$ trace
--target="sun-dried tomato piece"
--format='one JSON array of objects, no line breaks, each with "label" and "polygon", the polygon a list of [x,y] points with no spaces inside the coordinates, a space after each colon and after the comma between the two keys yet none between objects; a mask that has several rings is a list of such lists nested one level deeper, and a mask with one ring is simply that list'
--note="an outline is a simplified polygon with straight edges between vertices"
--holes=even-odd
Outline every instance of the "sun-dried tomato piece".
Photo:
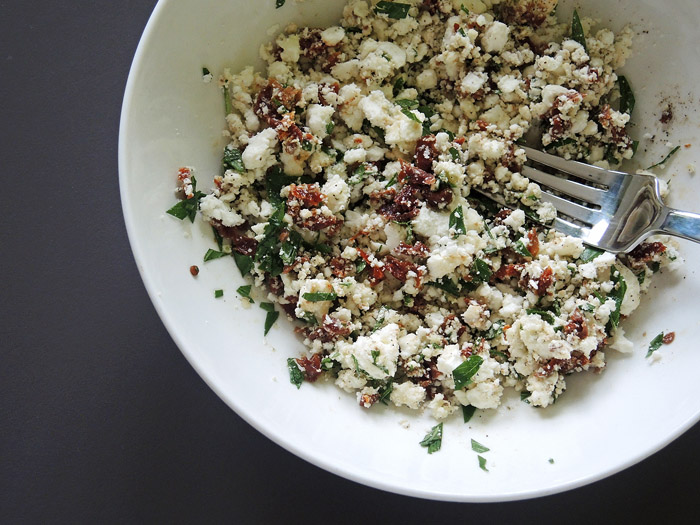
[{"label": "sun-dried tomato piece", "polygon": [[296,359],[296,361],[301,368],[304,375],[305,380],[309,382],[315,382],[322,373],[321,362],[321,354],[314,354],[310,358],[304,357]]},{"label": "sun-dried tomato piece", "polygon": [[638,246],[628,254],[628,257],[634,260],[638,263],[643,263],[645,264],[652,261],[656,255],[663,254],[667,248],[662,242],[652,242],[650,243],[643,243]]},{"label": "sun-dried tomato piece", "polygon": [[254,238],[246,236],[244,232],[247,225],[232,227],[223,226],[220,221],[214,220],[210,222],[222,238],[231,240],[232,249],[243,255],[250,256],[254,256],[257,250],[258,243]]},{"label": "sun-dried tomato piece", "polygon": [[670,332],[666,334],[665,334],[662,339],[663,344],[667,345],[672,343],[675,339],[675,332]]},{"label": "sun-dried tomato piece", "polygon": [[534,259],[539,253],[540,248],[540,244],[536,228],[533,227],[528,233],[528,250],[532,255]]},{"label": "sun-dried tomato piece", "polygon": [[565,325],[563,330],[565,334],[569,334],[574,333],[581,339],[585,339],[588,335],[588,327],[584,318],[577,308],[569,317],[569,322]]},{"label": "sun-dried tomato piece", "polygon": [[373,264],[372,258],[365,252],[359,248],[358,253],[366,263],[369,270],[370,275],[369,279],[371,287],[377,285],[380,281],[384,279],[385,275],[382,267]]},{"label": "sun-dried tomato piece", "polygon": [[316,207],[326,200],[326,196],[321,192],[318,184],[300,184],[302,185],[291,184],[289,191],[289,198],[293,198],[299,201],[304,207],[311,208]]},{"label": "sun-dried tomato piece", "polygon": [[321,325],[307,334],[310,340],[320,340],[325,343],[334,341],[342,337],[348,336],[351,332],[351,328],[347,325],[336,319],[328,315],[326,315]]},{"label": "sun-dried tomato piece", "polygon": [[553,282],[553,272],[552,268],[548,266],[543,271],[541,275],[537,281],[537,286],[536,295],[542,296],[546,294],[548,289]]},{"label": "sun-dried tomato piece", "polygon": [[420,138],[417,143],[414,155],[414,160],[415,164],[418,168],[427,172],[432,172],[433,161],[438,158],[439,153],[436,147],[436,139],[435,135],[427,135]]},{"label": "sun-dried tomato piece", "polygon": [[417,273],[417,268],[415,264],[408,261],[401,260],[389,255],[383,261],[385,265],[384,268],[392,275],[401,282],[405,282],[408,278],[407,274],[412,271]]},{"label": "sun-dried tomato piece", "polygon": [[497,271],[492,274],[491,281],[502,281],[516,277],[520,279],[524,266],[521,264],[503,264]]},{"label": "sun-dried tomato piece", "polygon": [[430,251],[428,247],[423,243],[418,241],[411,245],[404,242],[400,242],[398,246],[394,250],[394,252],[400,255],[403,255],[420,258],[426,258]]}]

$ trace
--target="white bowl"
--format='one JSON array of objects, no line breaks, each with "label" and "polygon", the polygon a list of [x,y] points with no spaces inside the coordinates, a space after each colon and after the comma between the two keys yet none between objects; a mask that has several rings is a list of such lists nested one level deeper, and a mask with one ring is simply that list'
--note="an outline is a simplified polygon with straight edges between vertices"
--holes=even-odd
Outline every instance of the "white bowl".
[{"label": "white bowl", "polygon": [[[570,376],[568,389],[556,405],[545,410],[533,409],[512,394],[498,411],[480,411],[467,426],[456,416],[445,424],[442,451],[431,456],[417,444],[435,422],[428,417],[385,407],[361,409],[353,397],[328,384],[304,384],[299,391],[289,383],[285,359],[298,355],[301,345],[287,320],[280,320],[265,341],[263,337],[263,310],[243,308],[234,291],[243,283],[231,257],[202,264],[202,256],[213,244],[209,226],[178,221],[163,213],[174,203],[175,171],[182,165],[196,166],[201,188],[208,188],[219,169],[224,124],[222,95],[214,84],[201,83],[202,65],[214,72],[257,63],[258,45],[270,39],[269,26],[293,21],[315,26],[328,25],[339,19],[344,1],[309,0],[275,9],[275,1],[160,0],[148,25],[136,54],[126,90],[121,123],[119,159],[122,202],[132,248],[148,292],[166,327],[190,363],[224,401],[258,430],[288,450],[325,469],[367,485],[412,496],[457,501],[496,501],[535,497],[577,487],[624,469],[666,445],[700,419],[700,355],[695,346],[700,337],[696,303],[700,293],[700,281],[693,267],[700,258],[698,246],[683,242],[683,251],[688,263],[681,272],[661,275],[644,304],[624,326],[637,346],[634,355],[620,356],[609,350],[609,366],[600,376],[590,373]],[[634,135],[642,140],[641,161],[650,165],[669,152],[665,142],[693,145],[682,149],[664,175],[671,177],[672,205],[700,212],[695,182],[685,166],[699,157],[698,120],[693,106],[700,93],[700,69],[696,67],[700,45],[700,4],[691,0],[668,2],[633,0],[616,2],[613,10],[606,0],[587,1],[580,14],[599,18],[615,30],[629,22],[638,30],[634,56],[624,70],[637,95]],[[660,350],[661,360],[653,363],[644,357],[649,340],[661,330],[676,331],[676,342]],[[666,138],[657,119],[666,99],[674,102],[676,117]],[[471,437],[488,446],[488,473],[481,471],[470,447]],[[569,19],[571,2],[562,2],[558,16]],[[203,270],[195,280],[187,269],[197,263]],[[214,299],[213,290],[224,289],[224,299]],[[653,142],[641,138],[647,132],[657,136]]]}]

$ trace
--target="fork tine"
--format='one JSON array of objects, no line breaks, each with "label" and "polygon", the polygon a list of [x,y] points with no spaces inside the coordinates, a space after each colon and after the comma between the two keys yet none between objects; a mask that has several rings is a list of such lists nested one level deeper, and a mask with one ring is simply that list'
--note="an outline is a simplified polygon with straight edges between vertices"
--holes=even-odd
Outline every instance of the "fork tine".
[{"label": "fork tine", "polygon": [[587,181],[603,185],[610,187],[620,180],[625,174],[606,170],[593,166],[574,161],[567,160],[527,147],[523,147],[529,160],[551,167],[561,172],[572,175]]},{"label": "fork tine", "polygon": [[529,179],[560,192],[587,202],[600,205],[604,202],[606,192],[586,185],[538,170],[529,166],[524,166],[522,170],[522,174]]},{"label": "fork tine", "polygon": [[590,225],[594,225],[604,218],[603,214],[599,211],[590,209],[584,206],[579,205],[561,197],[545,192],[543,192],[541,198],[542,201],[551,203],[556,208],[558,212],[562,213],[567,216]]},{"label": "fork tine", "polygon": [[556,230],[567,235],[580,238],[586,241],[590,234],[590,229],[586,227],[577,225],[564,219],[561,217],[557,217],[550,225]]}]

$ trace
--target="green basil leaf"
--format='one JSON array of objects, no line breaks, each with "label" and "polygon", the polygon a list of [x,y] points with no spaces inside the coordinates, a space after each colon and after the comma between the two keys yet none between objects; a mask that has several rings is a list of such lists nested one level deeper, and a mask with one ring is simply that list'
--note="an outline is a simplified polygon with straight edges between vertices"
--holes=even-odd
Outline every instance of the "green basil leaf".
[{"label": "green basil leaf", "polygon": [[419,123],[422,123],[418,116],[410,110],[408,109],[402,109],[402,113],[412,120]]},{"label": "green basil leaf", "polygon": [[453,375],[455,386],[454,390],[460,390],[472,383],[472,377],[477,373],[483,362],[483,357],[476,355],[472,355],[465,361],[461,363],[458,367],[453,370]]},{"label": "green basil leaf", "polygon": [[539,315],[542,319],[548,323],[553,325],[555,323],[555,319],[552,313],[548,312],[544,310],[533,308],[529,308],[531,309],[526,309],[526,313],[532,315]]},{"label": "green basil leaf", "polygon": [[439,424],[433,427],[420,443],[421,447],[428,447],[428,453],[431,454],[440,450],[442,441],[443,433],[443,423],[439,423]]},{"label": "green basil leaf", "polygon": [[463,419],[464,423],[467,423],[471,420],[477,408],[471,405],[462,405]]},{"label": "green basil leaf", "polygon": [[666,164],[667,161],[676,153],[680,150],[680,146],[676,146],[662,161],[653,165],[646,169],[649,170]]},{"label": "green basil leaf", "polygon": [[405,85],[405,79],[402,77],[398,77],[400,78],[397,78],[393,85],[393,96],[396,97],[403,89]]},{"label": "green basil leaf", "polygon": [[518,240],[517,242],[513,244],[513,250],[518,254],[522,256],[531,258],[533,257],[531,253],[521,240]]},{"label": "green basil leaf", "polygon": [[480,453],[484,453],[489,451],[490,449],[481,444],[473,439],[471,439],[471,447],[474,452]]},{"label": "green basil leaf", "polygon": [[314,292],[312,293],[307,293],[303,294],[303,299],[310,302],[333,301],[337,299],[337,295],[333,292],[323,293],[325,292]]},{"label": "green basil leaf", "polygon": [[242,276],[244,277],[250,273],[254,266],[254,262],[253,257],[245,255],[239,253],[234,251],[233,255],[236,265],[241,273]]},{"label": "green basil leaf", "polygon": [[293,358],[287,358],[287,364],[290,378],[290,382],[294,385],[299,389],[304,380],[303,375],[297,364],[296,360]]},{"label": "green basil leaf", "polygon": [[461,157],[458,150],[456,148],[452,147],[449,150],[449,152],[453,160],[453,161],[458,162],[461,160]]},{"label": "green basil leaf", "polygon": [[627,113],[631,115],[635,106],[635,97],[630,85],[625,76],[620,76],[618,80],[620,92],[620,112]]},{"label": "green basil leaf", "polygon": [[486,466],[487,465],[487,461],[486,458],[485,458],[480,455],[478,455],[479,468],[486,472],[490,472],[489,471]]},{"label": "green basil leaf", "polygon": [[215,298],[219,298],[223,297],[224,293],[223,290],[218,289],[220,290],[215,290],[214,293]]},{"label": "green basil leaf", "polygon": [[463,209],[460,204],[450,215],[449,220],[449,228],[454,229],[457,235],[457,236],[466,234],[466,226],[465,228]]},{"label": "green basil leaf", "polygon": [[596,248],[587,246],[579,257],[579,260],[585,263],[590,262],[599,256],[604,253],[604,251]]},{"label": "green basil leaf", "polygon": [[474,277],[474,281],[482,283],[489,282],[492,275],[491,267],[486,262],[482,260],[477,258],[474,262],[474,271],[472,274]]},{"label": "green basil leaf", "polygon": [[612,292],[608,295],[615,300],[616,308],[610,315],[608,331],[611,332],[618,327],[620,319],[620,311],[623,300],[627,290],[627,285],[622,275],[617,268],[613,266],[611,275],[611,279],[616,285]]},{"label": "green basil leaf", "polygon": [[380,14],[386,14],[390,18],[399,20],[406,18],[411,7],[410,4],[395,2],[381,1],[376,4],[375,13]]},{"label": "green basil leaf", "polygon": [[233,148],[227,147],[224,151],[223,161],[222,161],[224,169],[232,169],[242,174],[246,169],[242,160],[242,154],[240,150]]},{"label": "green basil leaf", "polygon": [[285,5],[286,0],[276,0],[276,9],[278,9]]},{"label": "green basil leaf", "polygon": [[572,39],[581,44],[586,52],[588,54],[588,49],[584,32],[578,12],[574,10],[571,29],[571,35]]},{"label": "green basil leaf", "polygon": [[664,334],[663,332],[659,334],[650,342],[646,356],[646,358],[650,357],[651,355],[661,347],[663,343]]},{"label": "green basil leaf", "polygon": [[460,296],[461,292],[460,288],[453,281],[446,277],[445,277],[437,281],[431,282],[427,284],[437,287],[450,294],[457,297]]},{"label": "green basil leaf", "polygon": [[218,251],[211,249],[209,249],[206,253],[204,257],[204,262],[206,262],[227,256],[229,254],[223,253],[225,252]]},{"label": "green basil leaf", "polygon": [[242,286],[237,289],[237,293],[243,297],[249,300],[250,303],[254,303],[254,300],[251,298],[250,294],[252,289],[252,285],[244,285],[246,286]]}]

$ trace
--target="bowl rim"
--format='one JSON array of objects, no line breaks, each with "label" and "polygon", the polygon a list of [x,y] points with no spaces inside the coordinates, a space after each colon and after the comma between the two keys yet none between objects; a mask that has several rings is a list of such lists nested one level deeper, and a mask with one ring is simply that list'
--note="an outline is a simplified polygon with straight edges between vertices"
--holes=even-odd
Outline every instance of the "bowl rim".
[{"label": "bowl rim", "polygon": [[129,128],[133,98],[136,90],[138,74],[143,66],[143,61],[164,12],[177,2],[173,0],[158,0],[150,16],[141,36],[131,64],[122,102],[118,138],[118,168],[121,206],[129,242],[142,282],[157,313],[170,336],[185,358],[203,381],[239,416],[256,430],[276,444],[300,458],[331,473],[366,486],[393,493],[413,497],[441,501],[472,503],[487,503],[526,500],[557,494],[578,488],[606,478],[622,471],[640,462],[664,448],[700,421],[700,412],[688,418],[671,432],[665,438],[623,462],[589,475],[583,476],[554,486],[485,496],[459,495],[395,485],[346,467],[336,465],[285,439],[285,436],[264,425],[252,414],[245,411],[234,398],[227,396],[205,372],[199,363],[196,355],[185,345],[168,313],[167,308],[156,299],[158,293],[152,282],[147,279],[144,264],[145,259],[138,240],[138,228],[130,212],[130,203],[128,187],[127,161],[129,146]]}]

